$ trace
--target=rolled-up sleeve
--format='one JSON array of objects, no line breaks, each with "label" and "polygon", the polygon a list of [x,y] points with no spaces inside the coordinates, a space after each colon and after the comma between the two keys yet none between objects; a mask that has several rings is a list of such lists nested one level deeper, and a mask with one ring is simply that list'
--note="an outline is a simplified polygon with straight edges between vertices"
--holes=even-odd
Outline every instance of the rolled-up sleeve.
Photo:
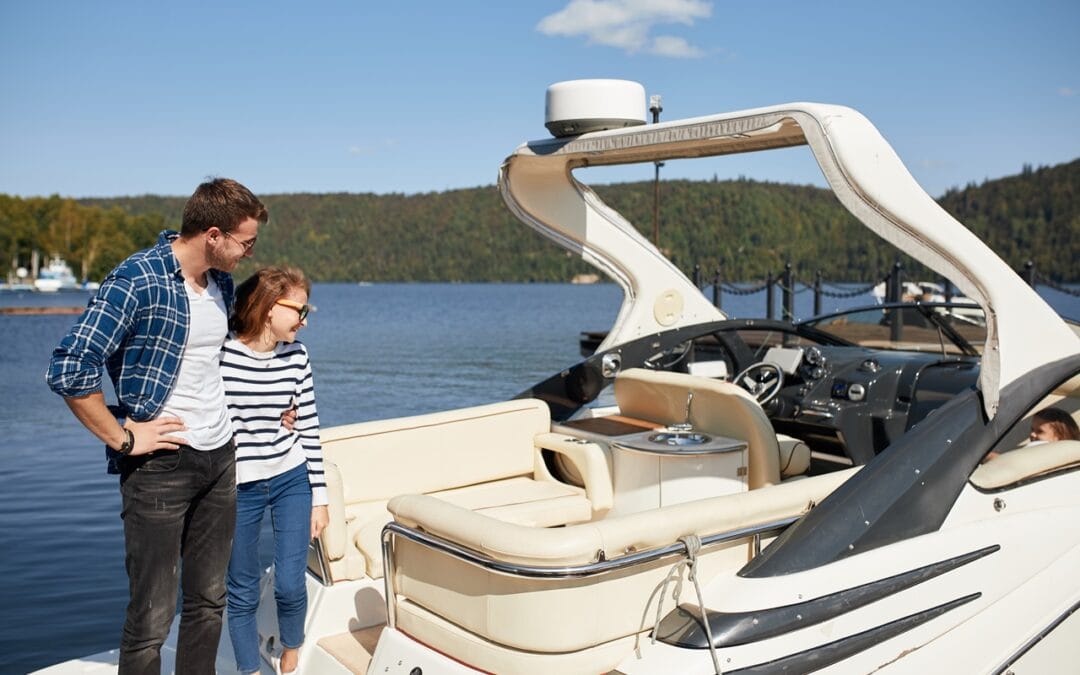
[{"label": "rolled-up sleeve", "polygon": [[56,393],[66,397],[82,396],[101,391],[103,376],[108,358],[119,349],[134,325],[138,304],[134,282],[129,278],[111,275],[102,285],[97,294],[71,330],[53,351],[46,377],[49,387]]}]

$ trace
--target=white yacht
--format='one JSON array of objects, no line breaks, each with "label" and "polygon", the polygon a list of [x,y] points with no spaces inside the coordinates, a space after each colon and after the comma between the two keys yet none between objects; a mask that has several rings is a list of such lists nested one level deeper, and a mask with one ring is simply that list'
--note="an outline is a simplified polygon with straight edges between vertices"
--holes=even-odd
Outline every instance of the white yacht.
[{"label": "white yacht", "polygon": [[[917,303],[949,303],[948,312],[961,319],[974,323],[982,321],[982,312],[974,301],[964,296],[953,293],[946,294],[945,284],[929,281],[902,281],[899,301]],[[871,293],[879,304],[888,301],[886,283],[883,281],[874,286]]]},{"label": "white yacht", "polygon": [[48,265],[40,270],[37,277],[34,281],[34,288],[40,292],[54,292],[72,290],[82,290],[83,286],[77,280],[70,267],[62,257],[55,255],[49,260]]},{"label": "white yacht", "polygon": [[[1080,337],[988,247],[925,194],[869,120],[849,107],[795,103],[646,125],[644,88],[634,83],[606,80],[559,83],[548,90],[548,138],[520,145],[502,164],[498,185],[509,208],[521,221],[587,261],[622,287],[625,301],[598,352],[505,402],[417,416],[347,425],[323,430],[332,523],[310,551],[308,632],[299,668],[303,673],[766,673],[1074,672],[1080,647],[1080,440],[1024,445],[1032,413],[1051,404],[1080,416]],[[648,240],[574,176],[578,168],[736,154],[801,146],[812,155],[839,201],[873,232],[955,284],[980,307],[985,322],[977,339],[924,313],[918,340],[904,335],[899,308],[876,308],[872,321],[793,326],[779,321],[729,320]],[[271,570],[267,572],[259,618],[265,673],[278,649]],[[112,672],[115,655],[101,654],[42,672]],[[219,653],[219,672],[234,672],[226,632]]]}]

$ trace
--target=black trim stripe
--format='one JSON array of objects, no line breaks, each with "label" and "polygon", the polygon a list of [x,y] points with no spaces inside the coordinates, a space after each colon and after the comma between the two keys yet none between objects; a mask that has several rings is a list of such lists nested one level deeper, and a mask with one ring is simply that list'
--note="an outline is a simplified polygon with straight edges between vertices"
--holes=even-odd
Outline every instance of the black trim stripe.
[{"label": "black trim stripe", "polygon": [[981,593],[973,593],[948,602],[844,638],[810,649],[767,662],[736,670],[725,671],[725,675],[763,675],[781,672],[794,673],[808,673],[834,664],[923,624],[971,601],[981,597]]},{"label": "black trim stripe", "polygon": [[[898,593],[1000,550],[997,544],[899,574],[800,603],[749,612],[727,613],[707,610],[709,625],[716,647],[732,647],[765,639],[824,622],[851,611]],[[696,605],[684,604],[669,613],[661,622],[657,631],[657,640],[682,648],[707,649],[707,637],[700,619],[702,613]]]}]

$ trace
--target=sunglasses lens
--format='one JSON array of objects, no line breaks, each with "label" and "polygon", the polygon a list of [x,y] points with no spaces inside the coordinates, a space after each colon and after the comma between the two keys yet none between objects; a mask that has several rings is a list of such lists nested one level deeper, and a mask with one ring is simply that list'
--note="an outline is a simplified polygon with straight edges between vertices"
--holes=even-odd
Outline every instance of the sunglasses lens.
[{"label": "sunglasses lens", "polygon": [[307,317],[310,311],[310,307],[308,305],[304,305],[298,310],[299,316],[299,320],[304,321]]}]

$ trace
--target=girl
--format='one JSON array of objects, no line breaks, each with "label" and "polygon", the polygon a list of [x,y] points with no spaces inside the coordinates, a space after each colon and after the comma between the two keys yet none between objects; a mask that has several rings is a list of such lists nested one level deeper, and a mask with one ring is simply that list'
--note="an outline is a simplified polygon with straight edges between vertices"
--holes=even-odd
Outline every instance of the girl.
[{"label": "girl", "polygon": [[1035,413],[1031,419],[1031,432],[1029,437],[1031,442],[1048,442],[1062,440],[1080,440],[1080,429],[1074,419],[1062,409],[1054,407],[1049,407]]},{"label": "girl", "polygon": [[[1049,442],[1065,440],[1080,440],[1080,428],[1070,414],[1060,408],[1049,407],[1034,413],[1030,419],[1031,427],[1027,447]],[[991,451],[982,459],[983,463],[999,457],[1001,453]]]},{"label": "girl", "polygon": [[[228,626],[239,672],[247,673],[259,671],[258,638],[255,615],[259,599],[260,564],[257,551],[264,510],[270,509],[274,538],[275,595],[282,653],[274,665],[278,672],[291,672],[296,669],[306,610],[305,572],[309,540],[318,536],[328,522],[327,499],[312,376],[307,350],[296,338],[297,332],[308,323],[310,283],[299,269],[288,267],[270,267],[259,270],[236,289],[235,311],[230,323],[232,335],[222,348],[221,371],[236,442],[237,522],[227,580]],[[298,408],[293,430],[282,427],[280,410]]]}]

